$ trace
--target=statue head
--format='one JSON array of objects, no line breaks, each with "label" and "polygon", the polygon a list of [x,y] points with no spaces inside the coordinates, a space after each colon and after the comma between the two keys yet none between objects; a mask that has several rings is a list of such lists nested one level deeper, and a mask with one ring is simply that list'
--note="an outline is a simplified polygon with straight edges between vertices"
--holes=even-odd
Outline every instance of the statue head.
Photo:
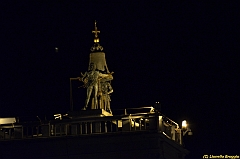
[{"label": "statue head", "polygon": [[96,64],[92,63],[90,63],[89,70],[91,71],[95,71],[96,69]]}]

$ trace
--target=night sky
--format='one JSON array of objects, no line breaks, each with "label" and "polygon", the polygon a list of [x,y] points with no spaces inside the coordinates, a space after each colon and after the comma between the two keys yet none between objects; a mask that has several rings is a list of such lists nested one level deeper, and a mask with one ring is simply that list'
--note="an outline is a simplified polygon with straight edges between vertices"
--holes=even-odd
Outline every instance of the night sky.
[{"label": "night sky", "polygon": [[[169,117],[180,124],[183,119],[187,119],[190,125],[194,135],[184,137],[185,148],[191,151],[187,158],[202,158],[203,154],[214,155],[240,155],[239,142],[239,91],[237,87],[239,72],[239,53],[237,49],[239,45],[239,5],[233,1],[219,2],[214,3],[192,2],[150,3],[110,3],[104,2],[92,3],[83,1],[77,2],[53,1],[40,1],[26,2],[0,2],[0,37],[1,41],[0,70],[1,76],[0,117],[17,116],[23,119],[32,116],[35,121],[37,114],[41,119],[45,116],[69,111],[69,78],[80,76],[81,72],[87,71],[89,60],[90,49],[93,44],[94,21],[97,20],[97,26],[100,31],[100,43],[104,48],[107,63],[109,70],[114,72],[112,84],[114,91],[111,97],[111,109],[116,109],[147,106],[151,106],[158,100],[162,105],[162,112]],[[83,84],[73,80],[74,110],[80,110],[84,105],[86,94],[86,89],[77,87]],[[58,53],[54,50],[58,47]]]}]

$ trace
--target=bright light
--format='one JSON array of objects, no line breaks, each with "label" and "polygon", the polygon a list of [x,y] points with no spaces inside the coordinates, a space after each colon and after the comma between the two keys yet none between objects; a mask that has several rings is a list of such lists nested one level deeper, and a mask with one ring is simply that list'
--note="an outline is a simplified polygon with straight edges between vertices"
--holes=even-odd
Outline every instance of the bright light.
[{"label": "bright light", "polygon": [[55,47],[55,52],[58,52],[58,47]]},{"label": "bright light", "polygon": [[154,108],[152,106],[150,112],[154,112]]},{"label": "bright light", "polygon": [[62,120],[62,114],[54,114],[55,119],[59,119]]},{"label": "bright light", "polygon": [[186,120],[183,120],[182,123],[182,129],[186,129],[187,128],[187,124]]}]

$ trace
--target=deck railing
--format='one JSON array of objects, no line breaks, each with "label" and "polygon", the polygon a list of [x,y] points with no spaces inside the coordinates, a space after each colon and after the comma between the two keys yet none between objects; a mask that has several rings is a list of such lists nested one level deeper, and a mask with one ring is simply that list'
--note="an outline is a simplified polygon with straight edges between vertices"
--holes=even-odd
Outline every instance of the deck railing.
[{"label": "deck railing", "polygon": [[120,132],[153,131],[164,134],[168,138],[175,141],[180,144],[182,144],[182,135],[177,123],[173,121],[165,116],[158,113],[140,113],[136,114],[130,114],[114,116],[95,117],[89,118],[68,119],[58,120],[54,120],[43,122],[29,122],[0,125],[0,141],[5,140],[27,139],[36,138],[49,138],[67,136],[73,136],[93,134],[120,133]]}]

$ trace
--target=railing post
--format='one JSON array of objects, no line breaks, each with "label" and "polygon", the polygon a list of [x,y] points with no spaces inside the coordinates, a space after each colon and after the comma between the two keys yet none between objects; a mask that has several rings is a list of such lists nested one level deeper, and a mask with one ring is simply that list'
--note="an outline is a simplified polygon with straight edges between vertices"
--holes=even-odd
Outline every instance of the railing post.
[{"label": "railing post", "polygon": [[107,132],[107,123],[108,122],[104,121],[104,125],[105,133]]},{"label": "railing post", "polygon": [[85,124],[85,134],[87,134],[87,122],[83,123]]},{"label": "railing post", "polygon": [[36,131],[37,138],[39,133],[39,131],[38,133],[39,129],[39,126],[36,127],[37,133]]},{"label": "railing post", "polygon": [[140,118],[139,121],[139,130],[141,130],[142,126],[142,118]]},{"label": "railing post", "polygon": [[48,123],[48,135],[50,138],[51,134],[51,125],[52,124]]},{"label": "railing post", "polygon": [[118,132],[118,120],[116,120],[116,124],[117,128],[116,126],[116,132]]},{"label": "railing post", "polygon": [[163,132],[163,116],[158,116],[158,131]]},{"label": "railing post", "polygon": [[56,124],[52,126],[54,126],[54,136],[56,136]]},{"label": "railing post", "polygon": [[134,129],[136,132],[136,119],[134,119]]},{"label": "railing post", "polygon": [[82,134],[83,133],[82,130],[83,132],[82,127],[82,122],[80,122],[79,125],[79,133]]},{"label": "railing post", "polygon": [[179,138],[179,142],[182,146],[182,130],[181,129],[177,129],[177,133]]},{"label": "railing post", "polygon": [[92,130],[92,122],[90,122],[90,133],[91,135],[93,131]]},{"label": "railing post", "polygon": [[175,125],[172,125],[171,128],[171,136],[172,140],[176,141],[175,140]]},{"label": "railing post", "polygon": [[68,134],[69,124],[66,124],[65,127],[65,131],[66,131],[65,135],[67,136]]},{"label": "railing post", "polygon": [[144,129],[146,130],[147,129],[146,118],[144,118]]}]

